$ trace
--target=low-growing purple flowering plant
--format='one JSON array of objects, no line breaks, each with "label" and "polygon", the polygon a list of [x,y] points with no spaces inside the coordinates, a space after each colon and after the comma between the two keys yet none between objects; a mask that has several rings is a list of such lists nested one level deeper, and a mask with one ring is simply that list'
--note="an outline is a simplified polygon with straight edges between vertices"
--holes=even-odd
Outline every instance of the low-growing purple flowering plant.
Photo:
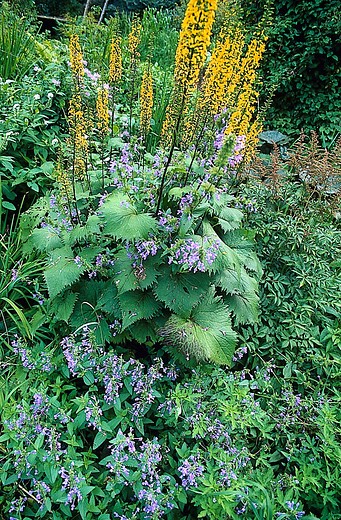
[{"label": "low-growing purple flowering plant", "polygon": [[[255,510],[264,514],[269,505],[278,519],[289,520],[304,518],[304,509],[299,498],[303,485],[295,472],[296,464],[300,457],[313,457],[328,415],[329,400],[322,397],[318,400],[300,395],[288,384],[275,399],[276,378],[272,376],[273,365],[227,373],[221,368],[201,366],[184,374],[159,358],[148,364],[121,354],[115,349],[104,350],[96,341],[90,328],[85,327],[77,333],[64,339],[59,346],[51,347],[52,369],[48,374],[33,366],[23,366],[19,354],[18,377],[25,376],[25,390],[19,402],[5,405],[1,443],[6,450],[1,476],[4,487],[12,498],[6,513],[17,520],[28,518],[49,518],[53,511],[57,519],[77,514],[88,520],[93,520],[108,513],[114,518],[144,520],[154,520],[205,516],[213,520],[218,517],[254,519]],[[286,465],[285,473],[278,472],[272,461],[278,458]],[[289,401],[291,405],[284,420],[283,412]],[[313,441],[310,433],[320,424]],[[35,347],[27,345],[33,359]],[[264,379],[265,371],[270,374],[270,381]],[[265,507],[264,496],[269,496]],[[299,441],[293,440],[299,432]]]}]

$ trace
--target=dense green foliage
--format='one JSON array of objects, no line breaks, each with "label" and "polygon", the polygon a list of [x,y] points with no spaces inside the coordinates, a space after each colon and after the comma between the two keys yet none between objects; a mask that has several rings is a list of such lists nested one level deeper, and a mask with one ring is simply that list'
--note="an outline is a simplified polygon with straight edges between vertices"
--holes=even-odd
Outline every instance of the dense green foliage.
[{"label": "dense green foliage", "polygon": [[[267,54],[263,64],[263,76],[272,80],[277,87],[273,99],[266,116],[267,124],[273,129],[297,136],[302,129],[306,131],[313,130],[318,131],[328,144],[340,130],[341,94],[341,73],[339,63],[339,57],[341,53],[341,21],[338,1],[308,0],[297,2],[290,0],[280,0],[273,3],[273,21],[270,29]],[[268,1],[248,2],[242,4],[246,18],[252,25],[260,16]]]}]

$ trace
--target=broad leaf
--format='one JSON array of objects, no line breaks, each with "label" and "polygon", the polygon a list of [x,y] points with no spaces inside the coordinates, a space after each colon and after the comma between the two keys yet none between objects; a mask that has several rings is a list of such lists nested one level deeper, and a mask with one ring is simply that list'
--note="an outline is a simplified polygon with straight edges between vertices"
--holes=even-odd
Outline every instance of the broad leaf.
[{"label": "broad leaf", "polygon": [[153,343],[154,345],[158,338],[156,333],[155,328],[150,320],[142,320],[130,327],[131,334],[134,340],[135,340],[142,345],[144,345],[149,342]]},{"label": "broad leaf", "polygon": [[104,311],[110,314],[115,313],[117,317],[119,311],[119,303],[117,297],[117,289],[115,285],[110,282],[106,282],[106,284],[98,297],[97,302],[96,308],[100,311]]},{"label": "broad leaf", "polygon": [[214,282],[216,286],[221,288],[225,292],[230,294],[241,293],[245,292],[256,291],[258,287],[257,281],[249,275],[243,267],[238,268],[240,269],[224,269],[216,274],[214,278]]},{"label": "broad leaf", "polygon": [[134,291],[126,292],[120,295],[119,298],[122,314],[122,331],[123,331],[137,321],[144,319],[150,319],[157,313],[161,306],[160,302],[156,301],[152,293],[145,291],[136,290]]},{"label": "broad leaf", "polygon": [[221,270],[225,268],[238,270],[240,267],[240,260],[236,251],[227,244],[225,242],[222,238],[221,239],[215,230],[206,218],[203,222],[203,234],[210,243],[217,243],[219,247],[218,246],[217,256],[215,260],[209,270],[212,272],[216,272]]},{"label": "broad leaf", "polygon": [[224,298],[225,303],[227,303],[229,307],[233,312],[237,324],[253,323],[257,321],[259,313],[259,299],[256,293],[251,291],[252,292],[246,292],[242,294],[237,294],[229,295]]},{"label": "broad leaf", "polygon": [[154,289],[155,296],[166,305],[169,309],[182,316],[187,316],[193,308],[207,291],[210,284],[208,275],[204,273],[175,272],[171,266],[163,266],[160,270],[161,275],[158,279],[158,283]]},{"label": "broad leaf", "polygon": [[168,320],[163,328],[159,332],[166,342],[179,348],[187,356],[191,357],[193,356],[199,360],[209,360],[216,363],[230,365],[231,363],[236,343],[236,333],[232,330],[229,315],[229,311],[222,301],[214,296],[214,290],[212,287],[201,303],[194,308],[189,318],[183,318],[173,314]]},{"label": "broad leaf", "polygon": [[261,264],[255,252],[246,250],[236,250],[236,251],[241,262],[246,268],[255,273],[258,279],[261,278],[263,272]]},{"label": "broad leaf", "polygon": [[29,246],[33,249],[40,251],[50,251],[54,249],[62,247],[63,243],[59,235],[59,232],[50,226],[46,226],[46,227],[34,229],[29,239],[27,250]]},{"label": "broad leaf", "polygon": [[68,322],[72,313],[73,312],[77,297],[77,294],[70,292],[70,293],[57,296],[53,301],[51,307],[51,311],[55,314],[56,318],[63,321]]},{"label": "broad leaf", "polygon": [[122,294],[127,291],[133,290],[138,288],[138,281],[135,275],[134,270],[132,266],[131,259],[128,258],[126,251],[121,250],[115,259],[115,262],[113,268],[113,276],[117,290],[118,294]]},{"label": "broad leaf", "polygon": [[75,263],[72,250],[69,248],[65,247],[63,248],[55,249],[51,255],[52,265],[44,271],[44,275],[49,293],[51,299],[59,294],[67,287],[71,285],[77,281],[85,270],[85,266],[80,266]]},{"label": "broad leaf", "polygon": [[229,231],[240,227],[240,224],[243,218],[243,213],[239,210],[234,208],[224,207],[219,214],[218,222],[225,233]]},{"label": "broad leaf", "polygon": [[101,214],[103,215],[105,222],[103,232],[119,239],[129,240],[142,239],[147,239],[150,233],[151,233],[157,228],[157,222],[149,213],[139,213],[134,205],[130,202],[128,197],[121,194],[114,193],[107,197],[104,203],[101,207]]},{"label": "broad leaf", "polygon": [[156,280],[159,274],[159,273],[156,269],[156,257],[150,257],[145,261],[144,261],[142,266],[134,267],[132,265],[132,260],[128,258],[126,250],[120,250],[115,259],[115,263],[113,267],[114,278],[118,293],[119,294],[140,288],[144,289],[150,287]]}]

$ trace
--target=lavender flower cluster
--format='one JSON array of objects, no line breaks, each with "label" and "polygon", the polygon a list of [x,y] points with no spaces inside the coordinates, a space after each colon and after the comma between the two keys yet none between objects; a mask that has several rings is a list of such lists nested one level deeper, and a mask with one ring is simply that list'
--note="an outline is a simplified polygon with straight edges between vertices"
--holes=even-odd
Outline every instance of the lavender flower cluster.
[{"label": "lavender flower cluster", "polygon": [[204,272],[211,266],[217,257],[219,249],[219,241],[212,242],[206,237],[205,237],[202,244],[190,238],[186,239],[181,239],[171,245],[169,252],[168,263],[182,265],[185,270],[195,272],[199,271]]},{"label": "lavender flower cluster", "polygon": [[40,370],[48,373],[52,371],[55,367],[52,361],[52,353],[46,350],[40,350],[32,348],[28,345],[27,341],[22,338],[15,336],[15,340],[12,340],[11,344],[13,348],[13,352],[21,358],[21,362],[23,367],[29,370]]},{"label": "lavender flower cluster", "polygon": [[133,243],[128,241],[126,243],[126,249],[128,258],[131,260],[133,269],[137,269],[143,267],[143,262],[146,261],[149,256],[155,256],[159,250],[159,246],[156,241],[152,237],[148,240],[139,240]]},{"label": "lavender flower cluster", "polygon": [[[63,339],[61,343],[68,368],[73,376],[83,376],[89,369],[92,373],[95,381],[101,384],[104,389],[104,399],[107,404],[115,403],[126,381],[128,381],[135,395],[132,405],[131,412],[132,417],[135,421],[148,410],[155,399],[155,391],[154,386],[157,381],[175,380],[177,376],[175,369],[164,365],[163,360],[159,359],[147,369],[142,363],[132,358],[127,361],[113,353],[104,351],[96,345],[90,329],[84,326],[80,338],[70,336]],[[88,422],[95,428],[100,429],[100,421],[101,411],[92,402],[92,408],[88,403]]]},{"label": "lavender flower cluster", "polygon": [[170,486],[170,476],[160,473],[159,467],[163,461],[162,448],[156,438],[145,441],[139,437],[135,437],[133,429],[131,429],[125,434],[120,430],[112,441],[111,455],[105,459],[106,465],[110,472],[113,483],[119,483],[125,486],[134,488],[135,492],[135,513],[141,513],[146,520],[151,519],[159,519],[167,512],[171,511],[175,505],[174,501],[176,488]]},{"label": "lavender flower cluster", "polygon": [[186,489],[192,488],[198,486],[197,478],[203,475],[204,470],[204,466],[200,464],[198,455],[191,455],[187,460],[186,458],[178,468],[180,475],[182,486]]}]

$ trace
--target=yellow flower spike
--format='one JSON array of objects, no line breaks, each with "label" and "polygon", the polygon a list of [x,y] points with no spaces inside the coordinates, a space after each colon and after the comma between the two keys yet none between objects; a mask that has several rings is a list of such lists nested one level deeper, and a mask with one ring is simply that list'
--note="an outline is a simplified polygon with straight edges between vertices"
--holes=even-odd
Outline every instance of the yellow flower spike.
[{"label": "yellow flower spike", "polygon": [[174,80],[175,84],[170,103],[167,109],[166,116],[162,130],[162,138],[165,145],[169,145],[174,140],[181,141],[181,120],[187,109],[187,104],[191,96],[198,84],[201,72],[207,57],[207,51],[210,44],[211,32],[217,6],[217,0],[189,0],[185,15],[182,23],[178,45],[175,58]]},{"label": "yellow flower spike", "polygon": [[97,127],[101,135],[103,136],[108,133],[109,129],[109,114],[108,109],[109,97],[109,93],[108,88],[103,87],[99,89],[96,102],[97,122]]},{"label": "yellow flower spike", "polygon": [[59,185],[60,192],[61,196],[69,201],[72,197],[72,185],[69,177],[67,172],[63,167],[59,159],[55,167],[55,174],[57,182]]},{"label": "yellow flower spike", "polygon": [[150,129],[150,124],[152,116],[153,100],[153,81],[151,72],[149,66],[143,74],[140,92],[140,126],[141,134],[146,137]]},{"label": "yellow flower spike", "polygon": [[[242,60],[238,71],[227,89],[227,97],[228,105],[236,107],[232,111],[226,131],[227,135],[231,134],[240,135],[248,135],[250,126],[256,106],[258,93],[255,89],[255,84],[257,76],[256,72],[265,49],[265,39],[262,35],[251,41],[245,55]],[[256,131],[257,125],[254,125],[252,133]],[[253,138],[250,133],[250,139]]]},{"label": "yellow flower spike", "polygon": [[258,135],[263,131],[262,122],[257,118],[251,125],[248,130],[246,134],[246,145],[244,151],[243,163],[246,165],[249,164],[254,155],[255,155],[258,142]]},{"label": "yellow flower spike", "polygon": [[215,14],[217,7],[217,0],[190,0],[182,23],[179,42],[176,53],[175,60],[175,70],[174,74],[175,82],[183,87],[188,88],[195,87],[198,82],[200,73],[206,59],[207,51],[210,41],[211,32]]},{"label": "yellow flower spike", "polygon": [[83,56],[81,48],[79,41],[79,38],[77,34],[73,34],[70,38],[69,50],[70,54],[70,59],[71,69],[74,76],[78,84],[80,83],[84,75],[84,71]]},{"label": "yellow flower spike", "polygon": [[134,18],[132,22],[131,30],[129,35],[128,38],[128,47],[130,55],[131,63],[136,61],[139,55],[138,50],[138,46],[140,42],[141,26],[140,22],[136,19]]},{"label": "yellow flower spike", "polygon": [[81,98],[79,92],[75,92],[70,101],[69,112],[69,125],[71,140],[73,151],[73,162],[74,180],[83,180],[85,176],[88,151],[87,131],[87,127],[82,108]]},{"label": "yellow flower spike", "polygon": [[238,68],[240,58],[244,44],[244,35],[239,27],[234,27],[227,30],[227,35],[225,29],[222,30],[206,71],[203,83],[203,97],[200,106],[201,112],[204,107],[208,109],[211,115],[219,114],[222,109],[226,107],[226,96],[228,88],[231,84]]},{"label": "yellow flower spike", "polygon": [[110,54],[109,75],[109,84],[117,83],[121,80],[122,74],[122,62],[121,41],[121,37],[114,37],[111,42]]}]

